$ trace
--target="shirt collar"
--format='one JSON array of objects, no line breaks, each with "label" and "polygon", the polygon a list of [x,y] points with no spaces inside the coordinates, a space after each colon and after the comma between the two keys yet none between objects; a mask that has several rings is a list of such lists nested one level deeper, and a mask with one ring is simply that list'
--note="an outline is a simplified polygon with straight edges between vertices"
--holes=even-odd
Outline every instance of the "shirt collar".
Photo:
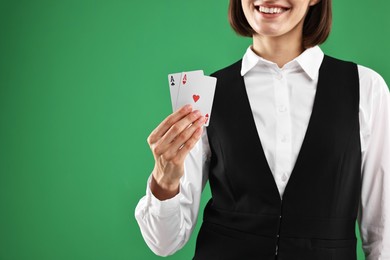
[{"label": "shirt collar", "polygon": [[[307,49],[300,55],[293,60],[287,63],[284,67],[288,67],[290,65],[295,63],[299,65],[308,76],[313,80],[317,78],[318,74],[324,55],[324,54],[318,45]],[[243,76],[257,65],[260,64],[262,65],[275,66],[276,64],[263,58],[259,56],[252,50],[251,46],[249,46],[243,58],[242,62],[241,75]]]}]

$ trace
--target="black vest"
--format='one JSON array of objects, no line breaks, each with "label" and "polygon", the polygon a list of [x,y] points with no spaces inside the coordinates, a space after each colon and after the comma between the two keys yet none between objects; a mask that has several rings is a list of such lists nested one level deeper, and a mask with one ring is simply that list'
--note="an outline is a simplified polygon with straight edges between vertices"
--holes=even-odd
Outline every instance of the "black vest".
[{"label": "black vest", "polygon": [[241,60],[234,64],[213,74],[218,80],[212,111],[212,117],[207,131],[212,154],[209,175],[212,197],[205,209],[202,227],[198,235],[194,260],[201,260],[276,260],[356,260],[356,243],[355,226],[360,199],[361,183],[361,154],[359,128],[359,79],[357,65],[325,56],[319,71],[319,78],[312,113],[302,146],[283,196],[282,201],[263,150],[256,128],[246,91],[243,78],[240,74]]}]

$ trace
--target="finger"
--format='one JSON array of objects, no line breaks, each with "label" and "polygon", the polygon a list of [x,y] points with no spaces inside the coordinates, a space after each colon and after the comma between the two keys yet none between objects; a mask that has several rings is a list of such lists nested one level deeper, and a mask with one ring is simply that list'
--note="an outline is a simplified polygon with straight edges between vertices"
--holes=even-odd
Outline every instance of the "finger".
[{"label": "finger", "polygon": [[162,155],[162,159],[165,161],[169,161],[174,160],[174,159],[178,153],[184,146],[184,144],[188,142],[189,140],[197,130],[201,129],[205,122],[205,117],[201,117],[189,127],[186,129],[171,143],[169,145],[165,150]]},{"label": "finger", "polygon": [[174,124],[186,116],[190,113],[191,113],[192,109],[191,105],[185,105],[177,111],[173,113],[163,120],[152,132],[149,136],[148,139],[148,144],[152,144],[158,141],[172,126]]},{"label": "finger", "polygon": [[[196,110],[189,114],[171,127],[166,133],[158,142],[157,144],[164,153],[167,149],[171,147],[171,143],[178,138],[182,138],[184,137],[180,137],[184,131],[191,128],[192,124],[194,124],[198,120],[203,118],[200,113],[200,111]],[[180,145],[184,143],[183,140]]]},{"label": "finger", "polygon": [[176,160],[180,162],[184,162],[185,159],[188,154],[195,146],[200,139],[202,135],[203,131],[203,127],[201,127],[196,130],[191,137],[178,152],[175,158],[176,158]]},{"label": "finger", "polygon": [[172,143],[170,146],[171,146],[173,150],[179,150],[184,144],[188,142],[188,141],[192,136],[195,132],[203,126],[205,122],[205,117],[201,116],[189,127],[182,132]]}]

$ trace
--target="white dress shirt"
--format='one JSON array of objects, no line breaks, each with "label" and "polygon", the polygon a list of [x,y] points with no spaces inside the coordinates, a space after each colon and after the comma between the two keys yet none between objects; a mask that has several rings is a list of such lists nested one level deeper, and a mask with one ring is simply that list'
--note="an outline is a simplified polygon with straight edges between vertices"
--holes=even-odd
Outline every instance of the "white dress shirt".
[{"label": "white dress shirt", "polygon": [[[274,63],[261,58],[248,48],[243,58],[241,70],[256,126],[266,158],[271,169],[281,197],[282,197],[302,144],[311,114],[318,81],[319,71],[324,55],[320,48],[317,46],[304,51],[301,55],[280,68]],[[358,219],[366,260],[390,260],[390,97],[388,87],[380,75],[368,68],[358,65],[360,88],[359,118],[362,159],[362,182],[361,201]],[[134,212],[145,241],[154,253],[164,256],[172,254],[184,246],[192,232],[197,220],[201,193],[208,179],[208,166],[211,153],[205,130],[203,136],[185,160],[185,173],[180,182],[180,193],[172,199],[161,201],[154,197],[149,188],[150,178],[147,185],[146,194],[139,202]]]}]

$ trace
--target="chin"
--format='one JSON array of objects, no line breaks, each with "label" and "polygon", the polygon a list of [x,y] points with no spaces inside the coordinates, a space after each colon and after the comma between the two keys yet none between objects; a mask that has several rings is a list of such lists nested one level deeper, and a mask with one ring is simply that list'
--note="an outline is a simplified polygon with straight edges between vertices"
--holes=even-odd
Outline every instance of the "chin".
[{"label": "chin", "polygon": [[278,30],[272,29],[265,30],[263,29],[261,30],[255,30],[256,33],[252,36],[256,37],[254,36],[262,37],[260,36],[269,37],[277,37],[283,35],[283,33]]}]

